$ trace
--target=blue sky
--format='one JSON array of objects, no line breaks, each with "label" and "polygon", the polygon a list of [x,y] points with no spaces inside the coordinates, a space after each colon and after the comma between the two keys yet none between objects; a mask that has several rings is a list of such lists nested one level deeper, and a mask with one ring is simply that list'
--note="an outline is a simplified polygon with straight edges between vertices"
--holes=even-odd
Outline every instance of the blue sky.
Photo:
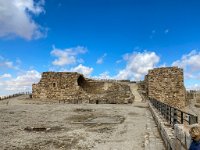
[{"label": "blue sky", "polygon": [[200,0],[98,0],[15,0],[0,0],[0,95],[3,95],[31,89],[31,84],[39,81],[41,73],[45,71],[78,71],[89,77],[98,78],[128,79],[135,80],[142,80],[147,71],[155,67],[170,66],[178,66],[184,69],[185,84],[188,89],[200,89],[200,22]]}]

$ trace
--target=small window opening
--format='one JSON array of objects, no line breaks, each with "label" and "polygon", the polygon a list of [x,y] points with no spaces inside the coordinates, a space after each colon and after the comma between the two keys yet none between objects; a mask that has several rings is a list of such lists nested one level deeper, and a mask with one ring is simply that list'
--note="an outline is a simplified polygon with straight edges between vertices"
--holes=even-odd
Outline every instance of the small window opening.
[{"label": "small window opening", "polygon": [[56,87],[56,83],[53,83],[53,87]]},{"label": "small window opening", "polygon": [[96,100],[96,104],[99,104],[99,100]]}]

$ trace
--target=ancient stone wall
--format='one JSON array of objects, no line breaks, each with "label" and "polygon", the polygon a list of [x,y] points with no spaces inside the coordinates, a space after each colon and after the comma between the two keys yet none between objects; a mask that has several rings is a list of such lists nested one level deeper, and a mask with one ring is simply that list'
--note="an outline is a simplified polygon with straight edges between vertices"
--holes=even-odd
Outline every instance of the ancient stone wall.
[{"label": "ancient stone wall", "polygon": [[196,103],[200,103],[200,91],[196,91],[196,93],[194,97],[196,101]]},{"label": "ancient stone wall", "polygon": [[44,72],[40,81],[38,84],[33,84],[32,88],[32,92],[33,98],[41,98],[46,99],[44,98],[51,99],[60,99],[64,98],[69,97],[72,95],[74,95],[78,94],[78,87],[79,89],[78,83],[78,79],[82,77],[80,74],[74,73],[69,73],[65,72],[61,73],[57,72]]},{"label": "ancient stone wall", "polygon": [[38,84],[33,84],[32,87],[32,97],[35,99],[39,99],[60,100],[64,100],[69,103],[114,103],[118,104],[127,103],[132,103],[134,99],[134,97],[131,92],[129,86],[121,83],[115,82],[111,82],[94,80],[85,78],[82,74],[69,72],[44,72],[40,81]]},{"label": "ancient stone wall", "polygon": [[192,101],[190,100],[195,101],[195,103],[200,103],[200,91],[198,90],[189,90],[191,91],[187,91],[187,97],[186,95],[187,101]]},{"label": "ancient stone wall", "polygon": [[194,99],[196,93],[197,92],[192,90],[190,91],[186,91],[186,98],[187,100],[191,100]]},{"label": "ancient stone wall", "polygon": [[145,78],[145,89],[148,96],[149,97],[154,98],[165,103],[178,108],[183,108],[185,105],[186,95],[186,91],[184,85],[183,73],[183,69],[181,69],[177,67],[165,67],[163,68],[157,68],[149,71]]}]

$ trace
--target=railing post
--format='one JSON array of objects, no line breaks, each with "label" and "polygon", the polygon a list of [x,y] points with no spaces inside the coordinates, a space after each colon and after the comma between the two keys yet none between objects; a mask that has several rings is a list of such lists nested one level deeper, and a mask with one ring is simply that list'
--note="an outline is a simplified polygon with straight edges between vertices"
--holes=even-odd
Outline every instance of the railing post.
[{"label": "railing post", "polygon": [[166,105],[166,118],[168,122],[169,119],[169,106]]},{"label": "railing post", "polygon": [[166,113],[165,115],[166,111],[165,108],[166,110],[164,102],[163,104],[163,115],[165,119],[166,115]]},{"label": "railing post", "polygon": [[164,107],[163,103],[161,103],[162,105],[162,114],[164,117]]},{"label": "railing post", "polygon": [[162,103],[160,103],[160,111],[162,115]]},{"label": "railing post", "polygon": [[167,120],[167,106],[168,105],[164,104],[165,108],[165,117]]},{"label": "railing post", "polygon": [[177,111],[174,107],[173,110],[174,111],[173,114],[173,124],[174,126],[177,122]]},{"label": "railing post", "polygon": [[162,103],[160,103],[160,111],[162,115]]},{"label": "railing post", "polygon": [[183,112],[181,112],[181,124],[183,124],[183,119],[184,121],[183,116]]},{"label": "railing post", "polygon": [[156,104],[157,108],[156,106],[157,110],[159,107],[159,105],[157,101],[156,100]]}]

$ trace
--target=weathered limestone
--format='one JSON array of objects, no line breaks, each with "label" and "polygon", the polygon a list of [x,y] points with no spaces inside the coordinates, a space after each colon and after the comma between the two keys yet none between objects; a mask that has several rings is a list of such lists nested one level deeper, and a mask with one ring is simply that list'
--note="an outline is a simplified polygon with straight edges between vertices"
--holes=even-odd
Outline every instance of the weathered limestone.
[{"label": "weathered limestone", "polygon": [[175,143],[176,143],[175,148],[177,150],[188,150],[190,146],[191,142],[191,137],[189,133],[189,129],[193,126],[195,125],[186,125],[188,126],[181,124],[175,124],[174,129],[174,133],[176,138],[174,139],[176,140]]},{"label": "weathered limestone", "polygon": [[185,106],[186,94],[185,95],[186,92],[183,81],[183,69],[181,69],[177,67],[165,67],[161,68],[157,68],[152,70],[149,70],[148,74],[145,77],[144,84],[145,82],[145,90],[148,97],[154,98],[160,101],[170,105],[174,107],[181,108],[182,108]]},{"label": "weathered limestone", "polygon": [[99,81],[85,78],[82,74],[69,72],[44,72],[40,81],[38,84],[33,84],[32,87],[32,97],[36,99],[42,99],[61,100],[65,100],[65,102],[70,103],[114,103],[118,104],[127,103],[132,103],[134,99],[134,97],[132,94],[128,85],[116,82],[103,81]]}]

